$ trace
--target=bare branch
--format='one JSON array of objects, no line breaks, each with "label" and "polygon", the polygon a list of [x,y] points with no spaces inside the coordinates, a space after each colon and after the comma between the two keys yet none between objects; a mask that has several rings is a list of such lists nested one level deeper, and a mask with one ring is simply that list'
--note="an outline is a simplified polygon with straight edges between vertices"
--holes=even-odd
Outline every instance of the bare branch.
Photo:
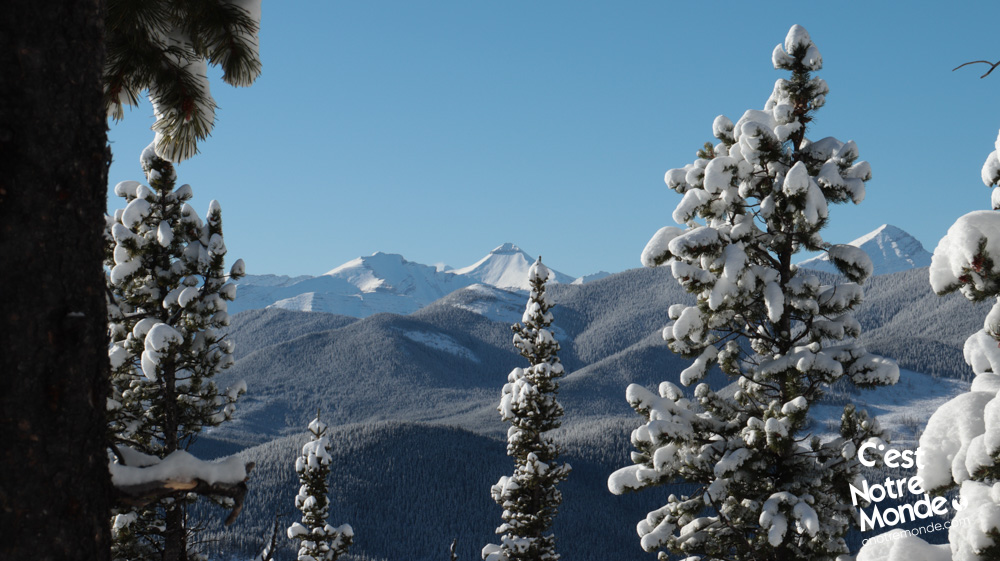
[{"label": "bare branch", "polygon": [[968,65],[981,63],[989,65],[990,69],[984,74],[980,78],[984,78],[990,74],[993,70],[1000,66],[1000,61],[995,62],[995,63],[984,60],[980,60],[976,61],[972,61],[964,63],[960,65],[953,69],[953,71],[957,70],[963,67]]}]

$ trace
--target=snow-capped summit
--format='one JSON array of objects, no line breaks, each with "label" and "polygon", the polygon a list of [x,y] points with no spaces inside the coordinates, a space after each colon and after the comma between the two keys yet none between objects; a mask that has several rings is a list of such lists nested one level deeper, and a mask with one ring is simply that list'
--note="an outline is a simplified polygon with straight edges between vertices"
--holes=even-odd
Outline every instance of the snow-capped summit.
[{"label": "snow-capped summit", "polygon": [[[884,224],[875,230],[847,244],[863,249],[871,258],[874,268],[874,275],[882,275],[915,268],[929,267],[932,254],[926,250],[919,241],[906,232],[892,225]],[[798,263],[799,267],[830,272],[838,272],[825,253],[824,254]]]},{"label": "snow-capped summit", "polygon": [[322,275],[345,280],[363,293],[388,292],[410,296],[422,301],[433,301],[455,290],[474,283],[441,271],[436,267],[408,261],[399,254],[376,252],[370,256],[357,258],[335,268]]},{"label": "snow-capped summit", "polygon": [[[488,255],[481,259],[471,266],[451,271],[451,273],[473,279],[477,282],[505,289],[512,289],[529,290],[528,272],[535,259],[517,246],[511,243],[506,243],[491,251]],[[549,280],[560,283],[571,283],[576,279],[550,268],[555,278]]]},{"label": "snow-capped summit", "polygon": [[[251,309],[274,307],[302,311],[328,312],[356,317],[366,317],[379,312],[409,314],[457,290],[476,284],[489,285],[500,289],[529,290],[528,272],[535,259],[513,244],[507,243],[496,248],[488,255],[471,266],[456,270],[441,264],[430,266],[408,261],[400,255],[380,252],[351,260],[318,277],[248,276],[240,280],[237,300],[229,304],[230,313]],[[573,283],[573,278],[553,270],[554,282]],[[579,282],[591,280],[583,277]]]},{"label": "snow-capped summit", "polygon": [[475,280],[440,271],[435,267],[407,261],[401,255],[377,252],[369,256],[356,258],[317,277],[300,277],[283,283],[271,282],[257,282],[255,277],[249,276],[239,282],[238,301],[233,303],[235,311],[272,306],[291,310],[325,312],[360,317],[364,317],[381,312],[408,314],[458,289],[474,284]]}]

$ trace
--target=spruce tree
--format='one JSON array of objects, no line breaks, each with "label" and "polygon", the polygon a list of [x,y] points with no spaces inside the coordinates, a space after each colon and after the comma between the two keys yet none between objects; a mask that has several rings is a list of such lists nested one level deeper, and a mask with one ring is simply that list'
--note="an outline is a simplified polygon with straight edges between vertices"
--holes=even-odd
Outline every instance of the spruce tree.
[{"label": "spruce tree", "polygon": [[529,269],[530,294],[521,322],[512,327],[514,334],[513,341],[519,352],[531,365],[527,368],[514,368],[503,388],[499,411],[503,420],[511,423],[508,433],[507,454],[514,458],[515,468],[513,476],[503,476],[491,489],[492,498],[503,508],[503,522],[495,532],[502,535],[501,544],[489,544],[481,551],[484,561],[555,561],[560,557],[555,551],[555,537],[548,532],[561,500],[561,493],[555,486],[566,478],[571,469],[569,464],[558,462],[559,449],[547,432],[560,426],[563,409],[556,399],[558,380],[564,371],[557,354],[560,347],[549,328],[553,320],[550,310],[552,306],[545,295],[545,285],[551,274],[539,258]]},{"label": "spruce tree", "polygon": [[[848,552],[844,537],[855,518],[848,487],[860,470],[855,451],[863,441],[880,433],[877,423],[849,404],[843,411],[838,437],[824,442],[809,432],[809,410],[835,382],[844,381],[863,388],[894,383],[900,374],[894,363],[869,354],[856,341],[861,327],[851,314],[862,301],[861,284],[872,271],[871,260],[857,247],[827,244],[820,235],[831,203],[862,202],[870,164],[858,160],[857,146],[828,137],[814,142],[806,138],[807,129],[829,92],[825,81],[811,74],[822,67],[822,57],[806,30],[796,24],[772,53],[774,68],[789,71],[791,76],[778,80],[763,110],[748,110],[735,124],[724,116],[716,117],[712,128],[718,144],[706,144],[693,164],[666,172],[666,184],[683,196],[672,217],[685,228],[666,227],[657,232],[641,256],[645,266],[669,266],[675,279],[698,299],[695,305],[674,304],[669,310],[670,323],[662,332],[671,350],[695,362],[678,375],[681,386],[696,385],[692,396],[670,381],[661,383],[656,393],[634,384],[627,389],[627,400],[646,422],[632,433],[634,465],[617,471],[608,480],[613,493],[681,482],[663,505],[637,524],[642,546],[647,551],[665,550],[692,559],[761,560],[831,560]],[[826,251],[847,280],[824,286],[817,275],[792,264],[801,250]],[[724,393],[700,381],[715,364],[737,384]]]},{"label": "spruce tree", "polygon": [[122,119],[125,105],[136,105],[140,94],[147,90],[156,118],[153,129],[156,133],[155,150],[160,157],[175,162],[191,157],[197,152],[197,141],[205,139],[210,133],[214,124],[216,104],[210,92],[207,75],[207,64],[218,65],[223,71],[223,80],[234,86],[250,86],[262,70],[257,47],[261,0],[160,0],[131,2],[111,0],[106,5],[106,57],[104,75],[104,99],[108,116]]},{"label": "spruce tree", "polygon": [[[221,393],[211,378],[232,363],[233,343],[219,331],[228,324],[227,303],[235,297],[236,285],[229,281],[243,276],[244,263],[239,259],[227,275],[224,269],[225,247],[219,203],[212,201],[204,223],[187,202],[193,196],[190,185],[177,186],[173,165],[155,154],[152,144],[144,150],[140,159],[149,185],[127,180],[115,186],[115,193],[126,200],[127,205],[108,218],[107,253],[111,377],[112,391],[108,404],[111,439],[117,463],[135,467],[147,465],[188,448],[202,428],[216,426],[231,416],[236,399],[245,389],[243,382]],[[115,558],[140,558],[187,559],[188,551],[185,507],[198,496],[180,492],[130,512],[123,509],[115,519]]]},{"label": "spruce tree", "polygon": [[295,505],[302,513],[302,521],[293,523],[287,530],[288,538],[300,540],[297,561],[332,561],[346,553],[353,540],[353,529],[347,523],[335,528],[327,523],[329,511],[328,480],[332,458],[330,454],[331,442],[326,434],[327,426],[322,422],[318,416],[309,424],[310,440],[303,447],[300,456],[296,459],[295,468],[300,480],[300,489],[295,499]]}]

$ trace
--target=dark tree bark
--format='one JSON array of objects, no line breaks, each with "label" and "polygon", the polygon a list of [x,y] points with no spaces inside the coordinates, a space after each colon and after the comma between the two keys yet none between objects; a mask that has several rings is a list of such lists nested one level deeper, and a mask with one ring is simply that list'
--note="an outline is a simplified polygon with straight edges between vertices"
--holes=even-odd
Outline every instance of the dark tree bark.
[{"label": "dark tree bark", "polygon": [[112,494],[106,454],[107,341],[102,242],[107,183],[106,119],[102,101],[103,34],[103,0],[9,0],[0,11],[0,530],[0,559],[108,560],[110,550],[109,507]]}]

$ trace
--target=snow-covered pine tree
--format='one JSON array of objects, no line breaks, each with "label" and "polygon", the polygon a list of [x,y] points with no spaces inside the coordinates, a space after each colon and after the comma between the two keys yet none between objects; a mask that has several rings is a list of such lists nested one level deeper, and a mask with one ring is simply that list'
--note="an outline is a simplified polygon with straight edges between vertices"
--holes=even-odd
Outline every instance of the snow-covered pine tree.
[{"label": "snow-covered pine tree", "polygon": [[234,86],[249,86],[262,71],[258,51],[258,34],[262,0],[205,0],[194,2],[175,0],[149,2],[108,2],[106,13],[104,92],[105,105],[109,116],[121,120],[126,105],[136,105],[140,94],[147,90],[155,112],[156,152],[162,158],[177,162],[197,154],[197,142],[207,137],[212,130],[216,105],[208,87],[207,64],[218,65],[223,71],[223,80]]},{"label": "snow-covered pine tree", "polygon": [[[221,394],[211,378],[232,364],[233,343],[219,331],[228,324],[227,303],[235,297],[236,285],[227,281],[244,275],[244,263],[239,259],[227,275],[224,269],[225,244],[223,238],[220,206],[212,200],[204,223],[187,202],[193,196],[189,184],[176,188],[174,166],[155,155],[152,144],[143,151],[140,161],[150,185],[128,180],[117,185],[114,193],[126,199],[127,205],[108,218],[107,243],[110,349],[112,393],[108,403],[111,438],[119,464],[142,466],[187,449],[202,428],[216,426],[231,416],[237,397],[246,390],[243,382]],[[188,554],[185,506],[197,496],[179,492],[177,497],[167,497],[116,518],[116,558],[186,559]]]},{"label": "snow-covered pine tree", "polygon": [[[848,485],[858,473],[857,446],[880,432],[877,423],[848,404],[843,413],[838,437],[824,442],[808,432],[809,410],[832,384],[845,379],[862,388],[894,383],[900,374],[894,363],[869,354],[855,340],[861,329],[851,312],[862,302],[861,282],[873,272],[870,260],[859,248],[825,243],[819,233],[828,220],[828,204],[863,200],[871,167],[858,159],[857,146],[828,137],[814,142],[806,138],[807,127],[829,92],[825,81],[810,74],[822,67],[821,55],[805,29],[796,24],[772,53],[774,68],[791,71],[791,77],[778,80],[763,110],[748,110],[735,124],[722,115],[712,123],[717,145],[706,144],[693,164],[666,172],[666,184],[683,196],[672,217],[686,228],[666,227],[657,232],[641,255],[645,266],[669,266],[675,279],[698,298],[695,306],[676,304],[669,309],[670,324],[662,331],[671,349],[695,362],[678,376],[682,386],[698,383],[691,397],[670,381],[661,383],[656,394],[634,383],[627,390],[627,400],[646,422],[632,433],[634,465],[617,471],[607,481],[613,494],[677,482],[687,483],[637,525],[642,547],[647,551],[666,550],[692,559],[829,561],[849,552],[843,537],[855,518]],[[796,252],[825,250],[848,281],[828,287],[814,274],[792,264]],[[715,363],[737,383],[734,392],[719,392],[700,381]]]},{"label": "snow-covered pine tree", "polygon": [[295,468],[300,480],[300,488],[295,500],[295,505],[302,513],[302,521],[293,523],[287,530],[288,538],[300,540],[297,561],[332,561],[346,553],[353,540],[353,528],[346,523],[335,529],[326,522],[329,513],[328,480],[332,458],[330,454],[331,442],[326,433],[327,425],[321,421],[318,413],[316,418],[309,423],[310,441],[303,446],[300,456],[296,459]]},{"label": "snow-covered pine tree", "polygon": [[1000,558],[1000,396],[1000,254],[1000,166],[1000,136],[982,168],[982,180],[992,191],[992,210],[975,211],[958,218],[934,250],[929,276],[931,287],[941,296],[957,291],[973,302],[995,297],[997,302],[985,318],[983,329],[971,335],[964,344],[964,358],[975,372],[970,391],[953,398],[933,413],[919,441],[918,475],[925,490],[938,494],[958,487],[963,508],[958,510],[949,529],[949,545],[931,545],[916,537],[908,538],[904,544],[894,540],[866,546],[859,555],[859,561],[866,559],[870,561],[887,558],[892,548],[909,548],[909,552],[938,550],[937,555],[957,561],[975,561]]},{"label": "snow-covered pine tree", "polygon": [[489,544],[481,551],[484,561],[555,561],[560,557],[555,551],[555,536],[547,533],[561,501],[561,493],[555,486],[567,477],[571,468],[569,464],[558,462],[559,449],[550,436],[543,434],[560,426],[563,409],[556,399],[558,380],[564,371],[557,354],[560,347],[549,328],[553,320],[550,310],[552,306],[545,295],[545,285],[552,272],[539,259],[529,269],[530,294],[521,323],[513,325],[513,341],[519,352],[531,365],[527,368],[516,368],[508,375],[508,383],[504,385],[499,409],[503,421],[509,421],[507,454],[514,458],[515,468],[513,476],[503,476],[491,489],[492,498],[503,508],[503,522],[495,532],[502,535],[501,544]]}]

